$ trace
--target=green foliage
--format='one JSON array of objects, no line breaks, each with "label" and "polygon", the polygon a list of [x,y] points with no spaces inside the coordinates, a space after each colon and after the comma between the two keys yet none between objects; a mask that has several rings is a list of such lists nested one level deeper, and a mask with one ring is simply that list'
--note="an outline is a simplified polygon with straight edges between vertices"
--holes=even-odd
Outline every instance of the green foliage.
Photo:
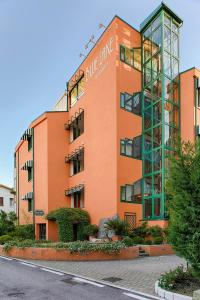
[{"label": "green foliage", "polygon": [[131,238],[127,236],[123,238],[122,242],[128,247],[134,246],[135,244],[132,238]]},{"label": "green foliage", "polygon": [[200,273],[200,253],[199,249],[200,241],[200,139],[194,144],[188,142],[178,143],[176,151],[176,157],[171,159],[171,166],[169,176],[167,183],[167,190],[169,201],[170,222],[169,223],[169,233],[168,240],[173,246],[177,254],[185,258],[191,265],[194,269]]},{"label": "green foliage", "polygon": [[145,245],[152,245],[152,240],[145,240]]},{"label": "green foliage", "polygon": [[61,208],[51,212],[47,215],[47,219],[50,220],[54,221],[58,224],[58,228],[59,240],[63,242],[69,242],[73,241],[73,225],[77,224],[77,238],[80,240],[84,240],[86,237],[83,231],[84,227],[86,226],[90,223],[90,219],[89,215],[86,211],[76,208]]},{"label": "green foliage", "polygon": [[12,238],[10,235],[3,235],[1,236],[0,237],[0,243],[1,245],[4,244],[9,241],[13,239]]},{"label": "green foliage", "polygon": [[147,227],[147,222],[143,222],[141,225],[133,229],[130,235],[130,236],[135,237],[139,237],[144,238],[148,236],[149,234],[148,225]]},{"label": "green foliage", "polygon": [[15,230],[12,234],[13,236],[25,239],[34,239],[35,237],[35,226],[33,224],[29,224],[27,225],[22,225],[16,226]]},{"label": "green foliage", "polygon": [[153,239],[153,244],[158,245],[163,243],[163,237],[158,236]]},{"label": "green foliage", "polygon": [[100,252],[112,254],[117,254],[119,253],[121,249],[125,248],[127,246],[122,242],[113,242],[95,243],[91,243],[87,241],[80,241],[65,243],[61,242],[57,243],[53,243],[50,241],[45,241],[23,240],[13,240],[5,243],[3,246],[4,251],[7,252],[13,247],[23,248],[28,247],[50,248],[60,249],[64,249],[68,250],[72,253],[79,253]]},{"label": "green foliage", "polygon": [[135,236],[134,238],[133,236],[133,240],[134,244],[145,244],[145,239],[144,238],[139,236]]},{"label": "green foliage", "polygon": [[110,219],[112,220],[108,220],[105,224],[105,226],[106,230],[110,230],[114,231],[116,235],[123,236],[127,235],[129,232],[129,224],[125,221],[118,219]]},{"label": "green foliage", "polygon": [[15,223],[17,219],[16,214],[13,212],[11,212],[7,213],[1,210],[0,213],[0,236],[3,235],[5,235],[13,231],[14,231],[15,227]]},{"label": "green foliage", "polygon": [[99,229],[97,225],[90,224],[90,225],[85,226],[84,230],[84,234],[87,236],[97,236],[98,231]]},{"label": "green foliage", "polygon": [[159,281],[159,286],[164,289],[167,290],[174,290],[174,289],[183,287],[188,285],[192,282],[198,282],[196,283],[200,284],[200,279],[197,278],[192,268],[185,270],[183,266],[178,266],[176,269],[172,270],[161,275],[161,277]]},{"label": "green foliage", "polygon": [[154,226],[152,226],[148,228],[149,235],[152,235],[150,236],[154,238],[159,237],[163,237],[164,232],[163,231],[163,230],[160,226],[156,225]]}]

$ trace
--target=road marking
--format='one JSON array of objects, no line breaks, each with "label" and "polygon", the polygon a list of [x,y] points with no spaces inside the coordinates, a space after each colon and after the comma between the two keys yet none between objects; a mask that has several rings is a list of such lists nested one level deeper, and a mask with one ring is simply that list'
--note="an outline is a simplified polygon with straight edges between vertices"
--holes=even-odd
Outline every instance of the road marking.
[{"label": "road marking", "polygon": [[40,270],[41,270],[52,273],[59,275],[64,275],[66,274],[56,271],[52,271],[54,270],[44,268],[40,268]]},{"label": "road marking", "polygon": [[3,256],[0,256],[0,258],[11,261],[12,260],[14,259]]},{"label": "road marking", "polygon": [[90,284],[96,286],[100,287],[104,287],[104,285],[91,281],[81,278],[77,277],[74,277],[73,280],[76,281]]},{"label": "road marking", "polygon": [[36,268],[36,266],[28,263],[22,262],[19,263],[33,268]]},{"label": "road marking", "polygon": [[135,295],[130,293],[126,293],[124,292],[123,294],[129,297],[140,300],[145,300],[152,299],[154,298],[149,298],[138,296],[140,295]]}]

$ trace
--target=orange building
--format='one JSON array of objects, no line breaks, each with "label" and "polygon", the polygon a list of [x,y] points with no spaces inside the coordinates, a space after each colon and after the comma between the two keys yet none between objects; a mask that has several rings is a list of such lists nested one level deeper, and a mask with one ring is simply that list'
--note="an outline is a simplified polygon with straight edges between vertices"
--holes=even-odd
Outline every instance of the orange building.
[{"label": "orange building", "polygon": [[59,99],[53,111],[45,113],[32,122],[23,135],[15,151],[15,162],[17,211],[20,224],[34,223],[36,228],[36,237],[57,240],[57,231],[55,223],[44,218],[47,213],[59,207],[79,207],[88,211],[91,217],[91,222],[99,224],[100,220],[118,215],[122,219],[127,220],[133,227],[139,225],[140,220],[148,220],[149,224],[165,226],[168,219],[164,183],[169,154],[174,152],[174,142],[179,132],[184,139],[193,141],[200,132],[198,125],[200,121],[199,108],[200,104],[199,83],[200,71],[194,68],[179,74],[179,28],[182,24],[182,20],[163,3],[141,24],[139,31],[117,16],[112,20],[88,55],[67,83],[66,93]]}]

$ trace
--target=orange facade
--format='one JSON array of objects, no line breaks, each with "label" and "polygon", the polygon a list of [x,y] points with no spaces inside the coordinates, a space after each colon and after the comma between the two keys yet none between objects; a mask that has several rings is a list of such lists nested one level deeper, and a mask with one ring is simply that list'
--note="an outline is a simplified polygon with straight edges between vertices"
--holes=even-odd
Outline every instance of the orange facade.
[{"label": "orange facade", "polygon": [[[141,47],[141,33],[116,16],[105,30],[103,34],[89,54],[69,81],[67,86],[68,94],[68,111],[54,111],[45,113],[30,124],[31,132],[25,133],[16,148],[16,190],[17,210],[20,224],[34,223],[36,230],[36,238],[42,238],[44,233],[49,240],[57,240],[57,229],[56,224],[45,219],[46,213],[61,207],[80,207],[89,212],[92,224],[99,224],[100,220],[118,215],[122,219],[126,219],[131,222],[131,226],[138,226],[143,217],[141,202],[135,203],[131,199],[122,202],[122,187],[138,181],[142,178],[142,161],[121,153],[121,140],[131,140],[142,134],[142,116],[127,111],[120,106],[120,93],[126,93],[132,95],[142,90],[142,82],[141,70],[123,62],[120,56],[120,44],[129,49]],[[181,75],[181,134],[184,139],[194,140],[195,135],[194,131],[195,121],[199,124],[199,109],[194,106],[194,76],[200,77],[200,72],[193,69]],[[166,220],[152,221],[152,225],[159,224],[166,227]],[[28,179],[28,173],[32,167],[32,177]],[[32,146],[28,151],[28,144],[32,138]],[[42,224],[46,224],[45,230]]]}]

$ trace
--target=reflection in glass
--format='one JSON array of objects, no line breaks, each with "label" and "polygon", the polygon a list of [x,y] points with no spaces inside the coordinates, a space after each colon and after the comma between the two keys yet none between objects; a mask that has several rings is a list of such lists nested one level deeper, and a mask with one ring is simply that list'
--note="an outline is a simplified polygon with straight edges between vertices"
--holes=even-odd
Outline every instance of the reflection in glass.
[{"label": "reflection in glass", "polygon": [[152,75],[153,79],[156,79],[159,75],[161,71],[161,54],[159,53],[153,57],[152,60]]},{"label": "reflection in glass", "polygon": [[151,135],[147,133],[150,133],[152,132],[150,131],[151,132],[146,133],[144,139],[145,139],[144,144],[144,151],[146,152],[151,151],[152,146],[151,143]]},{"label": "reflection in glass", "polygon": [[176,33],[178,34],[179,29],[178,24],[177,24],[174,22],[172,22],[172,30]]},{"label": "reflection in glass", "polygon": [[153,55],[159,51],[161,47],[162,39],[162,34],[161,25],[158,29],[153,32],[152,37],[152,55]]},{"label": "reflection in glass", "polygon": [[151,56],[151,42],[148,38],[147,40],[145,40],[143,45],[144,49],[144,62],[146,62]]},{"label": "reflection in glass", "polygon": [[162,141],[162,127],[160,126],[156,126],[158,127],[153,128],[153,138],[154,148],[159,147],[161,145]]},{"label": "reflection in glass", "polygon": [[171,30],[167,27],[165,25],[164,30],[164,49],[168,51],[169,53],[171,50]]},{"label": "reflection in glass", "polygon": [[144,83],[145,85],[151,82],[151,61],[148,61],[144,66]]},{"label": "reflection in glass", "polygon": [[170,17],[169,17],[166,15],[165,14],[164,20],[165,26],[166,24],[169,28],[171,25],[171,21]]},{"label": "reflection in glass", "polygon": [[152,177],[150,176],[146,177],[144,179],[144,195],[146,196],[150,196],[152,193]]},{"label": "reflection in glass", "polygon": [[152,31],[158,27],[160,25],[161,21],[161,16],[159,15],[152,23]]},{"label": "reflection in glass", "polygon": [[149,153],[145,153],[144,156],[144,168],[145,174],[148,174],[152,172],[152,167],[151,169],[152,163],[152,154],[151,152]]},{"label": "reflection in glass", "polygon": [[178,120],[179,122],[178,116],[179,118],[178,108],[177,106],[172,104],[172,103],[165,101],[164,108],[165,123],[166,123],[170,125],[178,127],[179,123]]},{"label": "reflection in glass", "polygon": [[144,212],[144,214],[145,218],[151,218],[152,216],[152,199],[145,199]]},{"label": "reflection in glass", "polygon": [[171,81],[167,78],[165,76],[164,81],[164,89],[165,99],[167,100],[171,100],[171,83],[170,85]]},{"label": "reflection in glass", "polygon": [[174,81],[172,84],[172,101],[178,104],[179,100],[179,87],[178,83]]},{"label": "reflection in glass", "polygon": [[170,54],[168,54],[165,50],[164,55],[164,71],[167,76],[171,78],[171,67]]},{"label": "reflection in glass", "polygon": [[172,54],[177,57],[178,57],[178,36],[174,33],[172,33]]},{"label": "reflection in glass", "polygon": [[151,34],[151,24],[145,31],[143,34],[144,39],[145,38],[148,38]]},{"label": "reflection in glass", "polygon": [[176,58],[172,58],[172,73],[173,79],[177,77],[178,73],[178,60]]},{"label": "reflection in glass", "polygon": [[153,125],[155,125],[161,122],[162,116],[162,104],[160,100],[158,103],[157,101],[157,103],[153,105]]},{"label": "reflection in glass", "polygon": [[160,216],[161,210],[161,199],[159,198],[155,198],[154,201],[154,216],[158,216],[156,217]]},{"label": "reflection in glass", "polygon": [[175,146],[175,143],[177,139],[177,129],[167,125],[165,125],[165,135],[164,140],[165,146],[172,148],[176,147]]},{"label": "reflection in glass", "polygon": [[161,170],[162,166],[162,153],[161,149],[159,149],[154,151],[153,152],[153,169],[154,171],[158,171]]},{"label": "reflection in glass", "polygon": [[155,175],[154,176],[154,194],[160,194],[162,191],[162,178],[161,174],[157,174]]},{"label": "reflection in glass", "polygon": [[156,79],[158,80],[154,81],[152,89],[152,94],[153,98],[155,101],[161,98],[162,94],[162,87],[160,79]]}]

